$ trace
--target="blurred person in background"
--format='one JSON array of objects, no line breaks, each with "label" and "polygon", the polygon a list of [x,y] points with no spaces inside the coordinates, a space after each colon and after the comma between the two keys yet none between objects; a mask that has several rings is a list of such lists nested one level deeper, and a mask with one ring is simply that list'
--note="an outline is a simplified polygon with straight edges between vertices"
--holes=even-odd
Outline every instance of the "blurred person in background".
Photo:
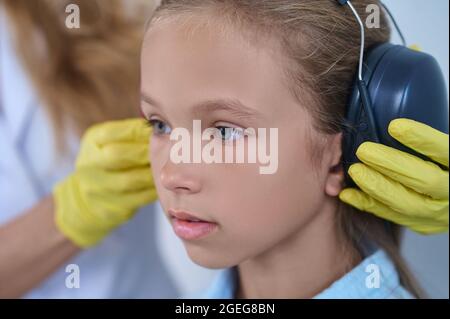
[{"label": "blurred person in background", "polygon": [[[102,189],[96,198],[109,195],[126,204],[104,208],[112,200],[93,200],[81,208],[68,198],[75,198],[79,178],[73,174],[75,159],[80,147],[80,137],[90,125],[101,122],[136,117],[139,105],[139,52],[146,12],[153,9],[150,2],[134,1],[131,7],[119,1],[103,0],[52,1],[48,0],[0,0],[0,297],[53,298],[147,298],[176,296],[176,291],[157,252],[155,244],[154,207],[145,205],[156,198],[151,189],[151,176],[141,183],[141,190],[120,188],[120,181]],[[61,209],[80,209],[74,215],[82,219],[94,210],[107,211],[109,220],[96,222],[95,234],[72,235],[62,217],[56,216],[55,201],[52,191],[58,181],[65,178],[67,182],[61,192]],[[70,3],[78,4],[81,13],[81,28],[68,29],[65,24],[66,6]],[[70,289],[66,282],[73,268],[65,269],[68,264],[75,264],[82,279],[78,289]],[[143,163],[136,175],[148,176],[148,164]],[[103,170],[93,168],[87,175],[96,178]],[[117,160],[122,163],[128,160],[119,156]]]}]

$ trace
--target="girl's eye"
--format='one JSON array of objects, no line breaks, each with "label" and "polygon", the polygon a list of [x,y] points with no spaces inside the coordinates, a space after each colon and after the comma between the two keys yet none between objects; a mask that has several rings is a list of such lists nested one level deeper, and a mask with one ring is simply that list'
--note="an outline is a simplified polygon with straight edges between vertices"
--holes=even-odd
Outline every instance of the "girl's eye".
[{"label": "girl's eye", "polygon": [[153,134],[160,135],[166,134],[170,134],[171,133],[171,129],[168,125],[163,122],[159,120],[153,119],[149,120],[148,121],[149,125],[153,128]]},{"label": "girl's eye", "polygon": [[217,126],[216,129],[218,129],[221,137],[224,141],[236,140],[240,138],[244,135],[244,131],[242,128],[230,127],[221,126]]}]

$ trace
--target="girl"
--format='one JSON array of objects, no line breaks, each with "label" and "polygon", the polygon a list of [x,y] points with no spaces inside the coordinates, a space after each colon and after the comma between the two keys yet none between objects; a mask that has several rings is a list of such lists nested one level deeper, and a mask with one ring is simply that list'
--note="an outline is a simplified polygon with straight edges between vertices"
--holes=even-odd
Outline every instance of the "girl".
[{"label": "girl", "polygon": [[[208,268],[225,268],[205,297],[222,298],[402,298],[419,297],[419,292],[399,253],[399,228],[371,215],[363,214],[339,201],[337,196],[344,186],[342,163],[342,127],[346,103],[358,62],[360,33],[352,13],[331,0],[243,0],[168,0],[162,2],[149,24],[142,50],[142,110],[153,129],[150,156],[156,186],[162,206],[176,233],[182,239],[189,256],[197,263]],[[179,127],[191,128],[193,120],[201,120],[203,128],[216,127],[222,132],[223,148],[235,147],[233,141],[246,137],[240,133],[246,128],[278,128],[278,171],[272,175],[260,175],[257,164],[175,164],[169,159],[173,143],[169,137],[172,129]],[[389,40],[390,31],[383,15],[380,29],[367,29],[366,48]],[[375,1],[356,0],[352,3],[365,21],[365,7]]]}]

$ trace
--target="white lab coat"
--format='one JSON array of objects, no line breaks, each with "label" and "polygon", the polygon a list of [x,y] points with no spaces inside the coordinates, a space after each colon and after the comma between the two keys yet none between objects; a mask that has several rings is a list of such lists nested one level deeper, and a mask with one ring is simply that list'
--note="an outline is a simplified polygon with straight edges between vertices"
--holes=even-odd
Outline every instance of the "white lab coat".
[{"label": "white lab coat", "polygon": [[[63,160],[55,161],[58,157],[55,152],[53,133],[47,116],[18,59],[11,40],[11,33],[7,28],[7,19],[0,5],[0,226],[17,217],[27,209],[33,206],[44,196],[50,193],[55,183],[72,171],[79,144],[78,138],[69,138],[70,152]],[[176,297],[176,291],[157,250],[155,236],[156,230],[154,205],[142,209],[132,220],[115,231],[98,246],[84,251],[66,263],[39,286],[28,293],[25,297],[30,298],[131,298]],[[75,264],[79,266],[80,274],[80,288],[66,288],[66,279],[69,273],[65,271],[68,264]]]}]

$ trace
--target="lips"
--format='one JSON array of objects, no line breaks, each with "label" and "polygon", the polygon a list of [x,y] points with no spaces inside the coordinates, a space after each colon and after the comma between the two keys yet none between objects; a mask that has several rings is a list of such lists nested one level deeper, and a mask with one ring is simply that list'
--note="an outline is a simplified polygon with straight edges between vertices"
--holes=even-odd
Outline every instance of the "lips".
[{"label": "lips", "polygon": [[213,222],[201,219],[193,214],[182,211],[177,211],[170,208],[168,212],[171,219],[172,225],[177,236],[185,240],[193,240],[202,238],[210,234],[216,229],[218,225]]}]

